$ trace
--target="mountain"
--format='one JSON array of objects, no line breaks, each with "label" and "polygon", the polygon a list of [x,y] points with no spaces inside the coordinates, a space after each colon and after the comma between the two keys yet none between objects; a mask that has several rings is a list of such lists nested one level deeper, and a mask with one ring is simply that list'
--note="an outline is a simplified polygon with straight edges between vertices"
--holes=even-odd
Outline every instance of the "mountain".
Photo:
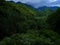
[{"label": "mountain", "polygon": [[[21,4],[26,6],[31,9],[37,12],[37,11],[42,10],[48,9],[53,10],[55,10],[60,7],[55,6],[53,7],[44,6],[37,8],[35,8],[32,6],[31,5],[20,2],[15,2],[15,3],[19,5],[21,5]],[[13,3],[14,3],[13,1],[9,1]]]},{"label": "mountain", "polygon": [[[48,23],[47,22],[49,21],[46,22],[47,17],[49,18],[50,16],[49,17],[47,16],[46,15],[49,14],[49,16],[51,11],[47,9],[43,10],[45,11],[41,10],[43,11],[41,12],[37,12],[34,8],[31,8],[31,6],[24,4],[19,2],[19,3],[12,2],[8,2],[4,1],[1,0],[0,7],[0,45],[60,45],[60,35],[56,32],[55,32],[51,29],[48,28],[50,27]],[[58,19],[56,20],[56,18],[52,19],[54,20],[50,19],[52,20],[49,19],[47,20],[51,21],[51,20],[53,21],[52,24],[53,24],[54,21],[55,24],[55,20],[57,21],[58,21],[58,22],[56,23],[60,24],[58,20],[59,18],[60,20],[59,12],[60,14],[60,10],[58,10],[58,11],[57,15],[58,13],[57,17]],[[41,15],[43,15],[41,18],[40,14],[41,13]],[[52,25],[51,25],[52,28],[54,26]]]},{"label": "mountain", "polygon": [[23,4],[29,8],[37,12],[37,9],[32,6],[31,5],[20,2],[16,2],[16,4],[20,4],[18,5]]},{"label": "mountain", "polygon": [[46,6],[38,7],[40,8],[35,8],[32,6],[28,4],[20,3],[22,2],[17,2],[17,4],[23,4],[36,11],[48,9],[53,10],[55,10],[60,7],[56,6],[53,7],[51,5],[50,7]]},{"label": "mountain", "polygon": [[55,6],[53,7],[42,6],[44,7],[40,7],[36,10],[41,10],[48,9],[55,10],[60,7]]},{"label": "mountain", "polygon": [[37,14],[37,12],[31,8],[27,6],[26,5],[21,3],[22,4],[17,4],[13,2],[5,2],[1,4],[0,9],[0,15],[1,19],[0,17],[1,20],[0,25],[1,23],[0,28],[0,33],[3,33],[1,34],[0,34],[0,38],[4,38],[6,36],[10,36],[12,34],[19,32],[20,33],[24,32],[30,28],[30,29],[34,28],[33,29],[37,26],[33,26],[36,24],[35,17]]}]

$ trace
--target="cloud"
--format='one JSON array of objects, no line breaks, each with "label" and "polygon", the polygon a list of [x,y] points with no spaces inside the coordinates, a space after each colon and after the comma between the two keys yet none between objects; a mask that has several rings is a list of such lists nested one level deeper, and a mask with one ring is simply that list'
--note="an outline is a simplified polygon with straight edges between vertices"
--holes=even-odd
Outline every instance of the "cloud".
[{"label": "cloud", "polygon": [[58,0],[49,0],[50,2],[54,2]]},{"label": "cloud", "polygon": [[60,0],[56,0],[55,2],[51,2],[50,4],[47,4],[47,6],[56,6],[60,7]]},{"label": "cloud", "polygon": [[[22,3],[25,3],[28,4],[36,8],[41,7],[41,6],[60,6],[60,0],[11,0],[16,2],[22,2]],[[7,0],[8,1],[8,0]],[[9,1],[10,1],[10,0]]]}]

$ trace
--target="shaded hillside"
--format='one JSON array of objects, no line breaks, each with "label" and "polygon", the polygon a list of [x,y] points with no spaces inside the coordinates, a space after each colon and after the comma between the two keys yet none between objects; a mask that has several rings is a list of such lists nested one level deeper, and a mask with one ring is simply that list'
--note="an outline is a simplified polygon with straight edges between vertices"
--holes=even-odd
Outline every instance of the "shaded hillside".
[{"label": "shaded hillside", "polygon": [[[33,10],[29,8],[23,4],[18,4],[10,2],[4,2],[2,7],[1,5],[0,8],[0,15],[1,19],[1,23],[0,27],[1,25],[0,31],[2,34],[2,38],[3,36],[4,34],[4,36],[9,35],[13,34],[17,32],[25,32],[23,31],[27,32],[24,30],[30,29],[34,29],[34,28],[38,29],[38,26],[37,28],[38,25],[35,25],[38,23],[35,18],[34,16],[37,15],[36,11]],[[3,31],[2,32],[2,30],[3,30]],[[6,34],[7,35],[5,35],[5,34]]]},{"label": "shaded hillside", "polygon": [[47,22],[49,26],[48,25],[49,28],[54,30],[54,31],[59,33],[60,35],[60,8],[58,8],[55,12],[48,16],[47,21]]},{"label": "shaded hillside", "polygon": [[[56,25],[53,25],[53,27],[51,23],[54,23],[54,24],[59,25],[59,22],[60,24],[59,20],[60,22],[59,18],[60,20],[59,11],[60,13],[60,9],[59,9],[55,12],[51,12],[50,8],[49,10],[47,9],[43,10],[40,12],[38,12],[32,8],[31,8],[28,6],[22,3],[18,4],[13,2],[9,2],[3,1],[1,0],[0,9],[0,45],[60,45],[60,34],[57,34],[59,33],[53,30],[56,29],[54,28],[59,29],[59,27],[58,25],[58,28],[54,26]],[[50,23],[49,22],[49,21],[52,22]],[[56,24],[55,22],[56,19]],[[53,17],[50,17],[51,16]]]}]

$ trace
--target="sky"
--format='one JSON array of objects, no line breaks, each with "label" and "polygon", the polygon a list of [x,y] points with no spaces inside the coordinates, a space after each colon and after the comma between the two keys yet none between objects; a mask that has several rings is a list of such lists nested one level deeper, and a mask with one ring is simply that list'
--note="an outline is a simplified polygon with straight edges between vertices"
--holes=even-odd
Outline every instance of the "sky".
[{"label": "sky", "polygon": [[31,5],[32,6],[36,8],[38,8],[44,6],[49,6],[47,7],[51,6],[54,7],[52,6],[56,6],[60,7],[60,0],[6,0],[9,1],[20,2]]}]

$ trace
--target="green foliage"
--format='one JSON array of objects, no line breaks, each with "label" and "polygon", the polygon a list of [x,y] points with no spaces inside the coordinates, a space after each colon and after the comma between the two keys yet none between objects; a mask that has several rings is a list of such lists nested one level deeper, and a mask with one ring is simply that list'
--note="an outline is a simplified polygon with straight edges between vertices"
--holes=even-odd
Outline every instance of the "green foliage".
[{"label": "green foliage", "polygon": [[[15,34],[10,37],[8,37],[4,39],[1,41],[0,40],[0,45],[60,45],[60,39],[59,35],[50,30],[48,31],[49,30],[44,30],[40,32],[40,33],[39,35],[39,31],[34,30],[36,31],[33,30],[28,31],[27,33],[23,34],[24,33],[20,34]],[[33,31],[33,33],[30,32]],[[28,32],[29,32],[29,33],[28,34]],[[56,36],[55,37],[55,35],[56,35]]]},{"label": "green foliage", "polygon": [[0,6],[2,6],[4,4],[5,0],[0,0]]},{"label": "green foliage", "polygon": [[[29,29],[35,29],[39,30],[41,28],[40,24],[37,19],[35,19],[36,14],[37,15],[35,11],[31,9],[30,9],[26,6],[22,4],[20,4],[20,5],[15,3],[9,2],[4,2],[4,5],[2,6],[0,6],[0,16],[1,18],[0,17],[1,21],[0,25],[1,23],[0,28],[1,26],[0,30],[1,34],[0,33],[1,37],[8,36],[9,36],[15,33],[20,33],[24,32],[24,33]],[[39,21],[40,21],[40,20],[39,19]],[[38,25],[38,23],[39,23],[39,24]]]},{"label": "green foliage", "polygon": [[[22,4],[17,4],[13,2],[5,2],[1,0],[0,3],[1,1],[4,3],[1,3],[0,10],[0,38],[1,42],[0,40],[0,45],[60,45],[60,35],[57,33],[58,31],[59,33],[60,31],[59,32],[60,28],[60,12],[59,14],[60,10],[60,9],[58,9],[54,12],[50,12],[52,11],[49,9],[42,10],[41,12],[37,12],[37,11],[29,7],[24,4],[20,3]],[[57,32],[54,32],[53,30],[56,30]]]},{"label": "green foliage", "polygon": [[48,16],[47,20],[48,26],[49,28],[54,30],[55,31],[60,33],[60,8],[57,9],[57,10],[50,15]]},{"label": "green foliage", "polygon": [[0,0],[0,2],[4,2],[6,0]]},{"label": "green foliage", "polygon": [[46,16],[50,15],[53,11],[52,10],[47,8],[48,9],[40,10],[39,12],[41,16]]}]

